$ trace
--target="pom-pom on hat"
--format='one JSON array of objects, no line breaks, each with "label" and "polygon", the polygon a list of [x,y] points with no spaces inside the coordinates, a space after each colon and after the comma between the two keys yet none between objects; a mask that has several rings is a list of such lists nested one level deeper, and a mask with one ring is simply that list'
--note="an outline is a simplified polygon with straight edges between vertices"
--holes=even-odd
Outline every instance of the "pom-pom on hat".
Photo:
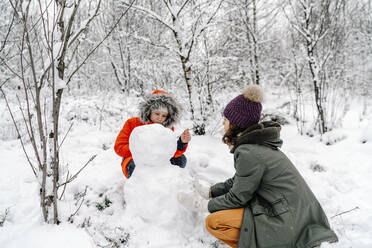
[{"label": "pom-pom on hat", "polygon": [[224,117],[230,121],[230,123],[235,125],[241,128],[246,128],[250,126],[259,122],[261,115],[262,107],[263,93],[261,87],[257,85],[249,85],[244,89],[243,94],[239,95],[230,101],[225,108],[223,113]]}]

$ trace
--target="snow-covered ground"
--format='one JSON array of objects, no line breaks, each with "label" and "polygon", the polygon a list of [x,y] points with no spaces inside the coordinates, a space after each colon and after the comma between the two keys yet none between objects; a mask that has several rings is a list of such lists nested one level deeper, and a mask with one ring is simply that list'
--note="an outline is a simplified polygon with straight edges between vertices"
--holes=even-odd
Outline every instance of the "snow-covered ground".
[{"label": "snow-covered ground", "polygon": [[[33,248],[54,247],[127,247],[131,248],[156,247],[183,247],[187,248],[220,247],[228,247],[214,240],[204,229],[204,219],[208,212],[200,213],[190,211],[177,204],[175,196],[180,192],[186,192],[198,196],[193,187],[193,181],[198,180],[207,186],[233,176],[233,163],[231,155],[219,136],[205,136],[193,137],[186,153],[188,164],[186,169],[164,166],[152,167],[146,172],[135,171],[131,179],[126,180],[122,174],[120,165],[121,159],[113,152],[113,143],[126,118],[133,114],[135,110],[128,110],[122,121],[106,116],[95,124],[83,121],[76,122],[64,144],[61,156],[62,173],[65,177],[68,169],[72,175],[81,168],[92,155],[98,155],[93,161],[67,188],[59,207],[62,224],[58,226],[43,224],[41,210],[39,206],[39,187],[22,151],[18,140],[8,137],[0,143],[0,248],[27,247]],[[329,218],[331,226],[339,236],[340,242],[331,246],[337,248],[368,248],[372,247],[372,166],[372,114],[367,118],[360,120],[358,112],[352,110],[345,116],[343,128],[335,130],[321,137],[299,136],[295,124],[284,125],[282,130],[283,150],[295,164],[318,198]],[[154,193],[147,192],[149,185],[153,185]],[[176,130],[176,134],[182,132],[181,124]],[[101,124],[110,128],[102,128]],[[113,116],[118,112],[113,111]]]}]

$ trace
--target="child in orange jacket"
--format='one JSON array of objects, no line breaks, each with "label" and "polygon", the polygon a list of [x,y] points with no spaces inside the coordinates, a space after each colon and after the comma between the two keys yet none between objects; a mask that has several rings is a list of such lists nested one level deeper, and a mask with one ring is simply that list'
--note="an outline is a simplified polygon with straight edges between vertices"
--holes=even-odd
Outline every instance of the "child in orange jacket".
[{"label": "child in orange jacket", "polygon": [[[167,92],[160,90],[155,90],[152,95],[146,98],[145,101],[140,104],[139,109],[140,114],[139,117],[134,117],[127,120],[116,139],[114,149],[117,154],[123,158],[121,165],[122,166],[122,170],[126,178],[129,178],[133,173],[135,166],[129,146],[129,137],[134,128],[143,125],[156,123],[161,124],[166,127],[171,128],[174,132],[173,124],[178,121],[181,109],[178,103]],[[191,139],[190,131],[187,128],[181,135],[177,143],[177,150],[173,157],[170,160],[171,163],[182,168],[186,166],[187,159],[183,153],[186,151],[188,143]]]}]

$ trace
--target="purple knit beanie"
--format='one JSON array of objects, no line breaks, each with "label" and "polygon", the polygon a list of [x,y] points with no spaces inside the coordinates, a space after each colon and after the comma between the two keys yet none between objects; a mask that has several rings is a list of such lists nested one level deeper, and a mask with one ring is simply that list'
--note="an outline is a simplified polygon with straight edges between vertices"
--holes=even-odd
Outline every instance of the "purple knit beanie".
[{"label": "purple knit beanie", "polygon": [[229,120],[232,124],[236,125],[241,128],[246,128],[250,126],[259,122],[261,115],[262,107],[261,103],[263,99],[263,93],[261,87],[257,85],[250,85],[242,92],[244,93],[236,97],[229,102],[225,108],[223,114],[225,118]]}]

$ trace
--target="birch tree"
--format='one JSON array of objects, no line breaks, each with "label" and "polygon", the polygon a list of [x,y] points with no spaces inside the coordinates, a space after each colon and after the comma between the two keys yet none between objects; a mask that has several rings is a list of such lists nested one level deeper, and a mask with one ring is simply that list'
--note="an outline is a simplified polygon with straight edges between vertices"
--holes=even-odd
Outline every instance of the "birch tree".
[{"label": "birch tree", "polygon": [[192,56],[198,41],[207,28],[212,25],[218,14],[224,1],[188,1],[190,0],[177,1],[163,0],[155,2],[160,7],[157,13],[148,8],[137,5],[132,8],[136,11],[159,23],[166,28],[170,40],[166,43],[153,43],[154,46],[162,47],[172,52],[178,59],[180,67],[180,73],[186,86],[192,120],[194,124],[193,130],[197,134],[205,134],[205,129],[200,110],[198,107],[198,98],[193,78],[193,65]]},{"label": "birch tree", "polygon": [[289,6],[292,12],[292,18],[288,17],[294,31],[300,35],[299,41],[303,47],[307,62],[313,89],[316,109],[317,110],[316,125],[320,133],[324,133],[330,130],[332,127],[330,120],[326,118],[328,113],[326,107],[327,88],[330,86],[331,82],[329,75],[333,70],[326,67],[333,64],[329,60],[335,59],[339,52],[343,42],[342,31],[338,26],[344,5],[344,1],[340,0],[333,1],[329,0],[325,1],[311,0],[288,0]]}]

